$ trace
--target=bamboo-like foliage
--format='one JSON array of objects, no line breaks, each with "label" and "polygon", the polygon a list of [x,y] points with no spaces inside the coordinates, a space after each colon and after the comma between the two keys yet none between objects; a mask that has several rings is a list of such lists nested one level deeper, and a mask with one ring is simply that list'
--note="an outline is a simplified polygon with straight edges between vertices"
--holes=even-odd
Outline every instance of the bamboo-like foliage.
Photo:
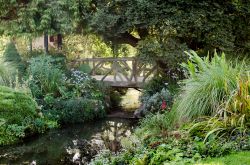
[{"label": "bamboo-like foliage", "polygon": [[190,57],[189,61],[185,64],[183,64],[183,67],[186,68],[188,74],[188,78],[181,83],[183,83],[181,95],[178,98],[175,106],[177,113],[181,119],[193,119],[197,117],[204,116],[213,116],[217,114],[218,108],[224,100],[228,100],[231,94],[237,87],[237,79],[243,72],[244,68],[244,64],[236,64],[234,65],[226,60],[223,52],[220,57],[215,51],[214,56],[210,61],[209,56],[203,59],[197,55],[194,51],[189,51],[191,52],[186,52]]},{"label": "bamboo-like foliage", "polygon": [[194,124],[189,131],[190,131],[191,134],[197,134],[204,135],[204,141],[205,141],[212,135],[216,136],[214,137],[219,137],[226,136],[228,137],[240,135],[245,135],[249,129],[250,125],[250,77],[248,76],[247,75],[247,79],[242,78],[241,80],[238,80],[237,85],[237,90],[233,91],[229,98],[222,103],[220,107],[218,107],[217,114],[213,117],[209,117],[204,120]]}]

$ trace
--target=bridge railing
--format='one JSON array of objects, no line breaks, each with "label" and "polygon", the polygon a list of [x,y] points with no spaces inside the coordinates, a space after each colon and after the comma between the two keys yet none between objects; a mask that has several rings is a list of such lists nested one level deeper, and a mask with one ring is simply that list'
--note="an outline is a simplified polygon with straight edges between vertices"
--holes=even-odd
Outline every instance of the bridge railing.
[{"label": "bridge railing", "polygon": [[124,84],[134,84],[138,86],[139,86],[147,81],[151,76],[157,72],[157,65],[153,64],[150,64],[144,61],[137,58],[131,57],[124,57],[122,58],[89,58],[79,59],[72,61],[73,66],[79,66],[82,64],[87,64],[91,66],[92,66],[90,73],[92,76],[98,80],[103,81],[108,81],[113,83]]}]

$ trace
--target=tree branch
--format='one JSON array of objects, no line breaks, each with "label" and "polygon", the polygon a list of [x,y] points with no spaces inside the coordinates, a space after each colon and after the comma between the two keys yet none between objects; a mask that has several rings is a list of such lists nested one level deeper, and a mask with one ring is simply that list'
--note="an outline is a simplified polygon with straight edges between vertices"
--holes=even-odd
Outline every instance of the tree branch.
[{"label": "tree branch", "polygon": [[109,37],[108,39],[110,40],[116,44],[128,44],[134,47],[136,47],[140,39],[135,37],[131,34],[127,32],[126,32],[122,34],[118,37]]}]

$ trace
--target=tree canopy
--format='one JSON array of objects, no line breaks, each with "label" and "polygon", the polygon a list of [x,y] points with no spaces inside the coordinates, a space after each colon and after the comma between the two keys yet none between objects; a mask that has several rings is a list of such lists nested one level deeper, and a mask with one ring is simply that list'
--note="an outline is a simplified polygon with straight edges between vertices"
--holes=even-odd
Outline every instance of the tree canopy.
[{"label": "tree canopy", "polygon": [[40,34],[46,31],[51,34],[56,33],[68,33],[76,29],[79,25],[83,26],[82,22],[83,18],[83,13],[79,13],[84,11],[81,6],[87,6],[86,2],[82,0],[81,1],[67,0],[56,0],[58,1],[50,0],[13,0],[5,2],[4,0],[0,0],[0,22],[1,24],[0,29],[2,33],[9,34]]},{"label": "tree canopy", "polygon": [[1,30],[6,33],[12,32],[19,33],[40,33],[47,31],[50,33],[92,32],[101,35],[105,40],[117,43],[127,43],[133,46],[137,46],[138,42],[149,36],[161,36],[171,38],[179,42],[185,44],[190,48],[195,50],[204,49],[217,49],[225,51],[240,50],[250,50],[250,2],[246,0],[175,0],[82,0],[78,1],[72,0],[13,0],[6,2],[1,1],[0,14]]}]

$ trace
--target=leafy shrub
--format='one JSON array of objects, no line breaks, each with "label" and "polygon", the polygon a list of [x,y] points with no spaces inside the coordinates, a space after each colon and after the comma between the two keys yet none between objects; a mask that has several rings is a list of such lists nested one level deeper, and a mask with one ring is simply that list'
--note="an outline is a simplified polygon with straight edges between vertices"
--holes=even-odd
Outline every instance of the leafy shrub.
[{"label": "leafy shrub", "polygon": [[[37,103],[29,96],[21,92],[13,90],[13,89],[6,87],[0,86],[0,122],[1,120],[0,127],[0,145],[4,145],[14,143],[26,136],[39,132],[43,132],[47,127],[46,121],[42,118],[39,115]],[[43,126],[35,124],[39,120],[41,124],[43,122]]]},{"label": "leafy shrub", "polygon": [[83,99],[85,98],[78,97],[80,98],[76,98],[68,99],[64,100],[64,99],[54,102],[53,109],[48,110],[47,113],[53,117],[55,120],[55,118],[61,123],[78,123],[91,120],[95,118],[101,118],[105,116],[105,107],[104,107],[102,102],[97,100]]},{"label": "leafy shrub", "polygon": [[138,46],[138,54],[139,58],[140,58],[147,61],[147,62],[156,63],[160,70],[162,74],[170,80],[178,80],[182,78],[182,70],[180,70],[179,65],[187,60],[187,56],[183,53],[187,48],[186,44],[181,44],[178,40],[172,39],[171,39],[169,35],[171,35],[170,33],[166,34],[166,32],[162,29],[158,29],[159,35],[157,36],[152,37],[148,37],[145,39],[139,42]]},{"label": "leafy shrub", "polygon": [[195,52],[191,51],[191,52],[187,54],[191,57],[188,63],[182,65],[187,69],[188,75],[188,79],[183,80],[183,85],[181,89],[181,95],[177,99],[176,106],[176,110],[181,119],[190,119],[204,115],[215,115],[218,109],[217,109],[223,101],[223,100],[227,100],[231,92],[237,88],[237,77],[242,73],[242,69],[244,66],[237,65],[235,66],[229,62],[226,61],[224,53],[220,58],[215,51],[214,57],[210,61],[208,57],[204,59],[200,58]]},{"label": "leafy shrub", "polygon": [[16,69],[11,63],[3,62],[1,59],[0,61],[0,85],[12,87],[14,85],[15,79],[17,74]]},{"label": "leafy shrub", "polygon": [[51,119],[57,120],[61,123],[77,123],[102,117],[105,115],[105,87],[100,85],[98,82],[93,79],[87,74],[77,70],[72,69],[69,75],[70,77],[66,78],[64,85],[60,89],[60,96],[55,96],[49,93],[45,95],[43,101],[43,105],[44,113]]},{"label": "leafy shrub", "polygon": [[23,75],[25,71],[26,67],[24,63],[21,58],[20,54],[18,52],[14,43],[12,42],[10,42],[6,47],[5,51],[3,55],[4,61],[10,63],[15,66],[16,66],[17,70],[18,68],[19,75]]},{"label": "leafy shrub", "polygon": [[85,73],[90,74],[91,70],[91,66],[90,68],[89,64],[82,64],[79,66],[79,70]]},{"label": "leafy shrub", "polygon": [[30,86],[32,93],[36,98],[40,98],[46,94],[51,93],[55,96],[58,96],[60,92],[59,87],[62,86],[64,79],[64,75],[62,71],[59,66],[55,64],[56,60],[49,56],[41,56],[34,58],[30,59],[29,73],[31,77],[30,82]]},{"label": "leafy shrub", "polygon": [[151,96],[148,97],[146,96],[141,97],[142,107],[141,106],[142,110],[141,114],[145,115],[151,112],[152,113],[154,113],[161,110],[170,110],[170,108],[172,104],[173,100],[173,96],[171,94],[168,89],[164,88],[161,91],[156,93]]},{"label": "leafy shrub", "polygon": [[13,42],[9,42],[11,43],[7,44],[5,51],[3,55],[6,62],[10,62],[19,63],[21,61],[21,57],[16,48],[15,44]]},{"label": "leafy shrub", "polygon": [[170,110],[173,103],[173,99],[176,92],[177,93],[179,87],[177,83],[169,80],[168,78],[160,77],[162,76],[158,76],[148,81],[150,82],[147,82],[143,89],[142,95],[140,97],[141,105],[140,109],[136,112],[143,116],[149,113],[154,113],[161,110]]},{"label": "leafy shrub", "polygon": [[178,85],[175,81],[172,81],[165,77],[161,76],[157,76],[155,77],[154,77],[148,82],[144,85],[143,90],[143,96],[144,96],[148,97],[153,95],[158,92],[162,92],[160,91],[164,88],[168,88],[169,91],[174,94],[178,91],[179,86]]},{"label": "leafy shrub", "polygon": [[87,74],[83,72],[76,70],[71,70],[71,73],[69,79],[68,77],[68,81],[72,86],[73,84],[73,91],[76,97],[82,97],[94,99],[103,100],[104,98],[104,93],[106,89],[106,86],[98,82]]},{"label": "leafy shrub", "polygon": [[155,138],[155,136],[151,136],[150,140],[144,141],[144,138],[140,136],[136,138],[142,140],[144,144],[137,146],[138,142],[137,141],[133,142],[136,147],[128,150],[125,150],[117,155],[107,154],[102,154],[97,156],[90,164],[99,164],[102,160],[106,164],[116,164],[114,165],[123,164],[157,165],[160,164],[194,164],[198,162],[202,159],[209,157],[218,157],[226,155],[232,152],[238,151],[247,150],[250,146],[249,142],[250,138],[249,136],[243,137],[239,137],[234,139],[220,138],[222,139],[211,138],[204,144],[202,138],[190,136],[186,129],[182,129],[178,131],[180,133],[180,137],[176,135],[176,131],[171,131],[168,133],[173,135],[167,137]]},{"label": "leafy shrub", "polygon": [[152,137],[153,138],[158,139],[162,137],[167,136],[168,131],[172,130],[171,126],[173,118],[172,119],[173,113],[173,112],[166,112],[162,114],[159,113],[153,114],[148,115],[140,121],[140,125],[136,130],[135,134],[139,137],[145,142]]}]

